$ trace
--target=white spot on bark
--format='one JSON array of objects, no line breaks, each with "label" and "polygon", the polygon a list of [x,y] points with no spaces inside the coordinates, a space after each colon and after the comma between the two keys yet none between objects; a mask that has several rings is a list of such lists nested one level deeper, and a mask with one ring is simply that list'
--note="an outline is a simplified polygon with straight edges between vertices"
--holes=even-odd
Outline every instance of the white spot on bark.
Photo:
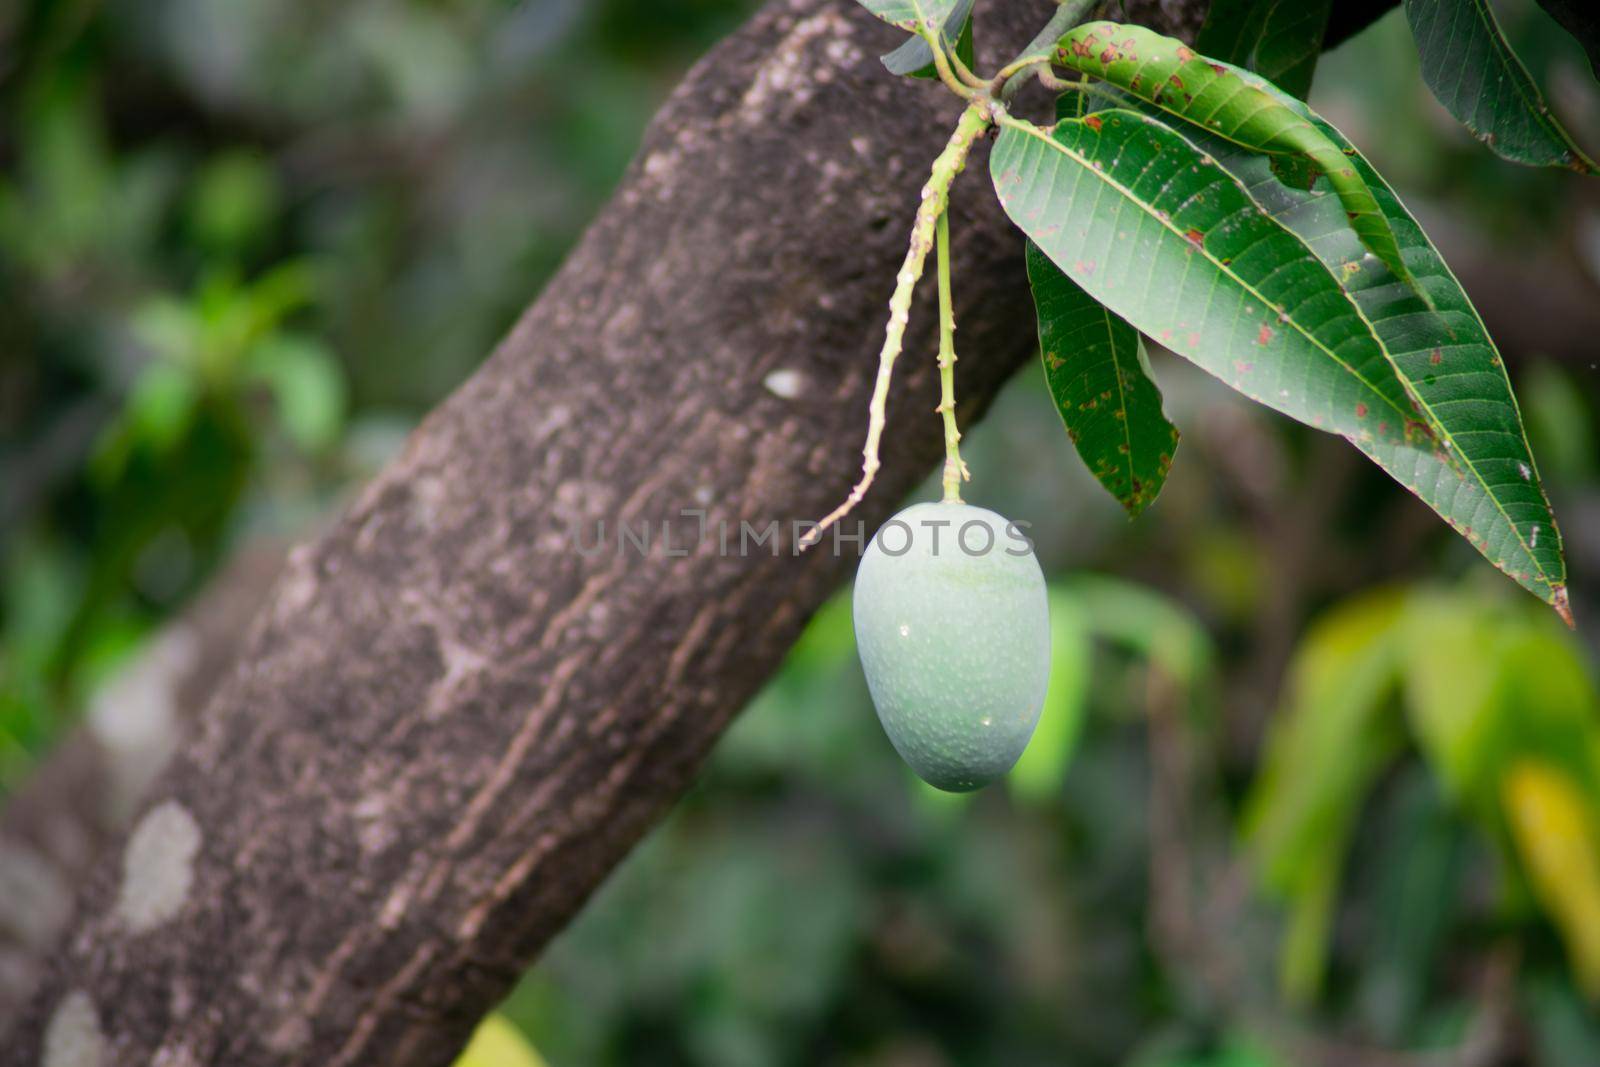
[{"label": "white spot on bark", "polygon": [[308,1044],[312,1036],[310,1024],[302,1015],[294,1014],[286,1017],[275,1027],[267,1032],[267,1045],[275,1051],[287,1053],[296,1051]]},{"label": "white spot on bark", "polygon": [[380,792],[369,792],[361,797],[351,809],[351,814],[357,824],[356,836],[362,851],[367,854],[374,854],[382,851],[396,839],[397,831],[390,817],[390,806],[388,796]]},{"label": "white spot on bark", "polygon": [[429,719],[438,719],[460,703],[455,698],[460,688],[487,671],[491,664],[490,658],[463,644],[442,636],[439,640],[439,650],[445,666],[445,674],[432,686],[424,707],[424,716]]},{"label": "white spot on bark", "polygon": [[848,68],[861,62],[863,57],[860,49],[850,41],[842,38],[834,38],[827,43],[824,50],[827,57],[835,67]]},{"label": "white spot on bark", "polygon": [[[312,547],[308,545],[300,545],[289,553],[277,587],[275,610],[281,617],[291,617],[309,606],[313,599],[318,586]],[[376,482],[373,488],[368,489],[369,494],[376,492]]]},{"label": "white spot on bark", "polygon": [[795,399],[804,391],[805,379],[799,371],[787,367],[770,372],[763,380],[764,387],[770,392],[783,399]]},{"label": "white spot on bark", "polygon": [[671,175],[676,166],[677,160],[676,153],[657,151],[647,156],[642,166],[643,173],[648,177],[660,181],[666,181]]},{"label": "white spot on bark", "polygon": [[166,630],[94,694],[87,715],[89,731],[109,751],[105,815],[115,824],[124,823],[137,808],[140,799],[172,755],[178,740],[178,691],[185,675],[193,670],[199,655],[198,640],[189,628],[176,625]]},{"label": "white spot on bark", "polygon": [[384,930],[396,928],[410,906],[412,892],[410,886],[402,884],[395,887],[380,910],[377,924]]},{"label": "white spot on bark", "polygon": [[146,932],[176,916],[182,908],[193,881],[193,864],[202,840],[201,832],[192,815],[179,803],[167,800],[146,814],[131,835],[123,857],[123,876],[116,907],[116,915],[135,933]]},{"label": "white spot on bark", "polygon": [[165,1046],[159,1049],[151,1061],[151,1067],[202,1067],[198,1058],[185,1044],[175,1046]]},{"label": "white spot on bark", "polygon": [[52,1015],[44,1036],[41,1067],[100,1067],[107,1063],[105,1039],[95,1007],[88,994],[80,990],[74,990],[65,997]]},{"label": "white spot on bark", "polygon": [[834,12],[824,12],[798,22],[774,51],[771,59],[760,68],[741,101],[740,111],[746,122],[757,123],[771,118],[769,111],[775,100],[781,100],[793,106],[804,106],[811,98],[814,61],[806,55],[810,42],[819,38],[828,39],[827,54],[831,60],[837,55],[859,54],[854,45],[843,39],[852,32],[849,23]]},{"label": "white spot on bark", "polygon": [[70,917],[73,890],[51,862],[30,848],[16,843],[0,842],[0,933],[24,944],[39,948],[47,947]]},{"label": "white spot on bark", "polygon": [[449,510],[449,483],[443,478],[428,474],[419,474],[412,478],[410,487],[412,491],[410,512],[413,520],[425,530],[434,530]]}]

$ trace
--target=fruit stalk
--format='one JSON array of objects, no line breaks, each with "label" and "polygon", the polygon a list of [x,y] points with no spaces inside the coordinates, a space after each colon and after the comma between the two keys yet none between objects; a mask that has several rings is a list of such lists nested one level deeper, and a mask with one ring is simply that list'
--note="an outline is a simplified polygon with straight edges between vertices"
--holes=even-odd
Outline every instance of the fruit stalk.
[{"label": "fruit stalk", "polygon": [[922,275],[928,253],[934,247],[936,223],[947,207],[950,184],[963,168],[971,147],[991,122],[990,107],[985,101],[976,101],[963,112],[945,147],[935,159],[923,188],[907,251],[889,303],[890,311],[869,410],[868,434],[863,449],[863,473],[843,503],[822,519],[798,544],[802,548],[815,544],[829,527],[849,513],[865,496],[879,468],[879,447],[886,420],[886,403],[894,363],[900,353],[915,285]]},{"label": "fruit stalk", "polygon": [[949,245],[949,216],[947,210],[939,215],[936,227],[937,266],[940,338],[938,360],[941,388],[941,401],[937,408],[943,419],[946,454],[943,472],[943,500],[947,503],[961,503],[960,484],[971,477],[959,453],[960,433],[956,424],[953,376],[953,367],[956,357],[953,340],[955,327],[951,287],[951,271]]}]

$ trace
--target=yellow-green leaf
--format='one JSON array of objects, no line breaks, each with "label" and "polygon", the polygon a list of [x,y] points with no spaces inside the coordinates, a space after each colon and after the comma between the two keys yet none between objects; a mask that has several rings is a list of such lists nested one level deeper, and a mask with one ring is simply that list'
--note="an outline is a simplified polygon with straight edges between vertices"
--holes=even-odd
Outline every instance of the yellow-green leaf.
[{"label": "yellow-green leaf", "polygon": [[545,1067],[545,1062],[532,1047],[517,1028],[501,1015],[497,1013],[488,1016],[481,1022],[468,1045],[455,1062],[454,1067]]},{"label": "yellow-green leaf", "polygon": [[1560,931],[1577,982],[1591,1000],[1600,999],[1600,861],[1595,814],[1586,796],[1565,774],[1541,762],[1529,760],[1512,765],[1502,780],[1502,790],[1511,833],[1536,895]]}]

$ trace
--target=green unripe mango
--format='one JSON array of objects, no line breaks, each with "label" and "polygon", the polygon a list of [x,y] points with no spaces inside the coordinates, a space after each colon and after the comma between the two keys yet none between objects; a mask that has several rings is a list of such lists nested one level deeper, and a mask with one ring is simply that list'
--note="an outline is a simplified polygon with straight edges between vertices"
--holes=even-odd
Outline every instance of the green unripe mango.
[{"label": "green unripe mango", "polygon": [[882,725],[899,755],[930,785],[953,792],[973,791],[1005,774],[1022,754],[1037,723],[1049,679],[1051,641],[1045,581],[1031,546],[1020,530],[992,511],[964,504],[924,503],[903,510],[881,528],[864,553],[856,577],[853,600],[855,634],[864,672]]}]

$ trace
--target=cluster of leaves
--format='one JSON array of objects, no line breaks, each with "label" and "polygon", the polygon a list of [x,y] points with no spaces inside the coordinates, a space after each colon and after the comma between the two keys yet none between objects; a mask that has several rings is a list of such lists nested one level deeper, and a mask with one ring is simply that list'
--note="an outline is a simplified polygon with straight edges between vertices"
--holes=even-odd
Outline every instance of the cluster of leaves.
[{"label": "cluster of leaves", "polygon": [[[1000,126],[989,164],[996,193],[1012,221],[1027,235],[1045,371],[1070,435],[1095,476],[1135,515],[1159,493],[1178,442],[1143,354],[1141,336],[1154,339],[1256,401],[1313,427],[1342,436],[1420,497],[1501,570],[1570,619],[1563,548],[1499,353],[1461,287],[1412,215],[1351,142],[1304,103],[1332,5],[1231,0],[1214,5],[1197,50],[1135,26],[1090,21],[1031,44],[1007,70],[1049,63],[1083,78],[1066,85],[1051,126],[1011,116],[1004,79],[953,84]],[[1481,0],[1406,0],[1406,11],[1421,53],[1425,78],[1445,105],[1505,159],[1595,173],[1595,167],[1558,124]],[[861,0],[876,15],[916,34],[924,47],[953,49],[967,27],[970,6],[949,0]]]},{"label": "cluster of leaves", "polygon": [[1560,932],[1577,984],[1591,1000],[1600,997],[1600,694],[1572,637],[1544,619],[1456,591],[1388,590],[1362,595],[1325,614],[1305,636],[1293,665],[1286,706],[1276,721],[1245,815],[1246,837],[1265,885],[1290,905],[1289,935],[1283,943],[1281,973],[1286,992],[1302,1001],[1314,998],[1323,980],[1340,885],[1364,805],[1414,746],[1435,782],[1436,829],[1414,843],[1422,862],[1410,865],[1412,906],[1400,900],[1384,915],[1397,932],[1387,966],[1410,973],[1394,1010],[1411,1010],[1452,918],[1465,908],[1454,819],[1475,827],[1495,846],[1501,872],[1500,915],[1511,920],[1540,908]]}]

